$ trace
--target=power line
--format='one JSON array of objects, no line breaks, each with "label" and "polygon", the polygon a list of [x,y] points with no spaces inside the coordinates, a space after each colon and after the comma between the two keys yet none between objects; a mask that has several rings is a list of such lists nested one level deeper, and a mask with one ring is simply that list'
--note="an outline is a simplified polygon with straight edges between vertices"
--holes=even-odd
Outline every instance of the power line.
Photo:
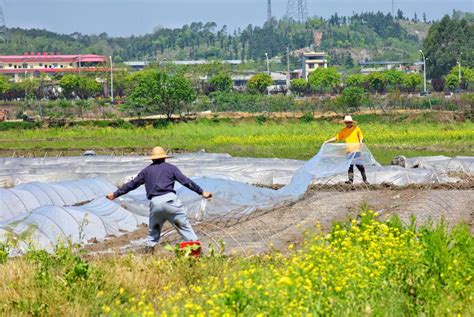
[{"label": "power line", "polygon": [[288,0],[287,6],[286,17],[295,20],[295,21],[304,22],[308,19],[308,11],[307,0]]}]

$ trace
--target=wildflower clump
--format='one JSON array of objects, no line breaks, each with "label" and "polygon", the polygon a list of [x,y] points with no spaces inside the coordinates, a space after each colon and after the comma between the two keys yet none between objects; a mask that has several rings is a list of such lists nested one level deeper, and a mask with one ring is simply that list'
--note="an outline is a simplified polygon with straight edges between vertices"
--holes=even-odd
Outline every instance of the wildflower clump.
[{"label": "wildflower clump", "polygon": [[[288,256],[275,252],[270,254],[249,259],[235,258],[205,258],[197,262],[176,264],[190,268],[200,276],[187,284],[178,278],[155,298],[142,296],[141,300],[112,306],[112,310],[149,315],[154,313],[164,315],[222,316],[239,315],[356,315],[469,314],[473,299],[472,275],[473,271],[473,240],[468,228],[461,225],[448,232],[442,223],[435,228],[425,227],[417,230],[414,224],[406,227],[396,218],[382,222],[374,211],[367,211],[348,223],[334,225],[330,233],[324,233],[318,226],[315,233],[310,233],[299,247],[290,246]],[[223,269],[208,269],[220,263]]]}]

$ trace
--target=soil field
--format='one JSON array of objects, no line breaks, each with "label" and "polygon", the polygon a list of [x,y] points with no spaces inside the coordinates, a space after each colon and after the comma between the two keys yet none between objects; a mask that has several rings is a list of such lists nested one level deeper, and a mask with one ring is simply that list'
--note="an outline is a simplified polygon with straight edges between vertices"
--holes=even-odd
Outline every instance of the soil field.
[{"label": "soil field", "polygon": [[[450,226],[463,222],[467,223],[474,233],[474,187],[472,183],[470,185],[430,188],[415,187],[393,188],[374,187],[370,188],[341,186],[330,188],[314,187],[308,191],[303,199],[289,206],[269,211],[260,211],[249,217],[237,216],[232,220],[219,220],[212,223],[195,223],[194,227],[204,246],[204,251],[209,244],[219,248],[220,242],[224,240],[226,253],[236,253],[246,255],[252,255],[264,253],[274,250],[285,251],[289,244],[302,242],[305,231],[310,230],[319,222],[324,230],[328,230],[334,222],[351,220],[355,218],[360,210],[365,206],[377,212],[385,219],[396,213],[405,223],[409,223],[414,215],[418,224],[444,221]],[[139,252],[147,252],[140,245],[134,242],[146,236],[147,228],[144,226],[138,230],[117,238],[111,238],[101,243],[92,244],[86,247],[91,257],[126,253],[130,251]],[[179,237],[170,226],[164,229],[165,235],[160,244],[153,252],[161,254],[165,253],[164,245],[178,241]]]}]

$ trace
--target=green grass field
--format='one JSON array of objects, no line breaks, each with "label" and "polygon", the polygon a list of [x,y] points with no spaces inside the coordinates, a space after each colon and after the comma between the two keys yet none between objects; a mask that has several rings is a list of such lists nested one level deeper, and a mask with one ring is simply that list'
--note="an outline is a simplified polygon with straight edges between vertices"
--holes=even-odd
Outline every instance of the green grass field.
[{"label": "green grass field", "polygon": [[[0,149],[3,155],[10,155],[15,152],[33,152],[39,155],[51,151],[75,154],[87,149],[93,149],[103,154],[118,153],[143,153],[152,146],[159,145],[175,151],[196,151],[204,148],[207,152],[229,153],[234,156],[291,158],[298,159],[308,159],[316,153],[323,141],[335,135],[343,125],[322,120],[305,123],[293,120],[273,121],[259,123],[254,120],[240,121],[223,120],[216,122],[209,120],[200,120],[192,122],[175,124],[159,129],[151,127],[139,128],[120,128],[84,126],[65,128],[55,128],[28,130],[14,130],[2,131],[0,135]],[[385,121],[379,122],[375,119],[370,118],[359,124],[365,134],[365,142],[379,161],[384,164],[397,155],[415,156],[426,155],[442,155],[453,156],[474,154],[474,124],[469,122],[459,123],[446,123],[395,122]]]}]

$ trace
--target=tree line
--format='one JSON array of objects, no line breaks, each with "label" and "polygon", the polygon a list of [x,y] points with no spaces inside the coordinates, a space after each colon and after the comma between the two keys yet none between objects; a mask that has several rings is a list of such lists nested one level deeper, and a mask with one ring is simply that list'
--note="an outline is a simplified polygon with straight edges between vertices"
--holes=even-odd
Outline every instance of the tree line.
[{"label": "tree line", "polygon": [[59,52],[71,54],[84,53],[91,53],[114,56],[116,61],[137,60],[190,59],[225,59],[262,60],[267,52],[270,57],[281,56],[288,46],[293,50],[309,47],[314,44],[314,31],[323,33],[320,43],[316,43],[317,48],[330,52],[340,49],[365,49],[372,52],[372,58],[390,58],[405,59],[415,55],[419,42],[418,38],[399,21],[389,14],[368,12],[341,17],[336,14],[327,19],[314,17],[303,23],[287,19],[272,19],[261,26],[249,25],[244,28],[231,31],[225,25],[219,28],[215,22],[194,22],[175,29],[158,27],[151,33],[139,36],[123,37],[111,37],[104,33],[97,35],[89,35],[78,33],[66,35],[37,29],[27,30],[16,28],[9,29],[9,39],[4,43],[0,43],[0,50],[5,54],[21,54],[25,52]]}]

